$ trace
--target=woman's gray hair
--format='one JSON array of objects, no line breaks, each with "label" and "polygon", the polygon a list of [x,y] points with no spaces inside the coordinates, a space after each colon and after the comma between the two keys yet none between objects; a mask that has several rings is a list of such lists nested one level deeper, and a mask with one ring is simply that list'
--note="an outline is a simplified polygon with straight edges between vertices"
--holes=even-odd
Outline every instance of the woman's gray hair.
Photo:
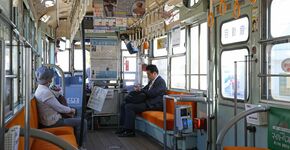
[{"label": "woman's gray hair", "polygon": [[45,66],[40,66],[42,67],[39,67],[35,73],[38,85],[39,84],[43,84],[41,85],[48,83],[48,81],[52,79],[54,76],[54,70],[49,68]]}]

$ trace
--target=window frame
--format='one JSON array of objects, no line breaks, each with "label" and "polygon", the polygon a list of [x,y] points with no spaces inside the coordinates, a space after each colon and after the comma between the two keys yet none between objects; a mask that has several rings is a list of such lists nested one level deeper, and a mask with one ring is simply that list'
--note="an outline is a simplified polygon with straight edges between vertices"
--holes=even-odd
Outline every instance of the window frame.
[{"label": "window frame", "polygon": [[[249,55],[250,53],[250,51],[248,47],[246,46],[236,46],[238,47],[226,48],[222,49],[221,53],[218,55],[220,55],[219,58],[220,56],[219,65],[219,75],[220,79],[218,84],[220,85],[219,92],[221,96],[222,99],[232,101],[235,99],[233,98],[225,97],[222,92],[222,65],[221,67],[222,63],[222,53],[226,51],[233,51],[237,50],[246,49]],[[249,81],[250,76],[248,75],[247,89],[248,93],[247,91],[247,97],[246,101],[245,99],[239,99],[237,96],[237,101],[240,102],[241,102],[245,103],[249,101],[250,95],[251,94],[249,90],[250,81]],[[248,68],[247,68],[248,70],[250,69]],[[242,63],[244,63],[243,61]],[[249,74],[249,70],[248,73]]]},{"label": "window frame", "polygon": [[[189,66],[187,67],[188,69],[188,74],[189,72],[187,79],[188,77],[188,90],[193,91],[203,91],[203,92],[207,91],[207,89],[205,90],[201,89],[201,77],[205,76],[207,79],[208,75],[208,71],[207,70],[206,74],[202,74],[200,69],[201,67],[201,57],[200,53],[201,49],[201,33],[202,35],[201,29],[201,25],[205,23],[207,27],[207,21],[201,21],[196,24],[190,25],[189,28],[189,45],[186,46],[189,48],[188,55],[189,61],[188,59]],[[191,73],[193,72],[192,67],[192,51],[193,53],[192,46],[192,40],[191,31],[194,27],[198,27],[198,62],[198,72],[197,74]],[[193,87],[191,83],[191,78],[195,76],[197,76],[199,81],[198,82],[198,89],[194,89],[191,87]],[[208,33],[206,34],[207,40],[207,46],[206,44],[207,50],[206,52],[207,56],[207,62],[208,60],[209,55],[208,50],[209,50],[208,45]],[[207,67],[209,66],[206,63]],[[208,70],[208,68],[205,69]]]},{"label": "window frame", "polygon": [[[63,52],[67,51],[68,53],[68,59],[69,57],[68,62],[68,67],[67,65],[68,69],[67,67],[68,70],[65,70],[61,67],[61,63],[62,64],[64,63],[57,62],[57,63],[61,69],[62,69],[64,73],[70,72],[70,68],[71,60],[70,58],[71,54],[71,50],[65,49],[67,50],[61,51],[58,52],[59,55],[59,52],[65,53]],[[59,57],[57,54],[57,58],[59,62]]]},{"label": "window frame", "polygon": [[[167,86],[168,84],[168,77],[169,79],[168,73],[169,68],[168,70],[168,68],[169,64],[168,66],[169,62],[168,57],[164,56],[160,57],[156,57],[153,59],[151,59],[151,64],[153,64],[153,61],[164,60],[168,61],[167,62],[166,67],[166,77],[162,76],[161,76],[165,81]],[[159,71],[159,76],[160,74],[160,67],[157,66]]]},{"label": "window frame", "polygon": [[[187,49],[188,31],[188,26],[180,26],[176,27],[171,30],[170,30],[168,38],[169,43],[168,46],[168,64],[169,64],[168,68],[168,72],[169,76],[167,77],[168,83],[167,87],[170,89],[178,91],[186,91],[187,89],[187,55],[188,49]],[[181,57],[183,57],[184,55],[185,59],[184,61],[185,63],[184,69],[185,69],[184,79],[185,83],[184,88],[173,88],[172,85],[172,58]],[[174,54],[173,52],[172,33],[175,30],[179,28],[180,29],[180,33],[184,28],[185,32],[185,42],[184,40],[185,51],[184,53],[180,53]],[[181,43],[181,40],[180,41]]]},{"label": "window frame", "polygon": [[[262,3],[261,20],[261,24],[265,24],[266,27],[262,27],[261,34],[262,39],[260,43],[261,43],[261,56],[262,62],[267,62],[269,56],[268,55],[268,51],[267,47],[271,46],[271,48],[275,45],[277,44],[290,43],[288,40],[290,36],[290,35],[283,36],[277,37],[272,37],[271,32],[271,7],[273,0],[266,0],[262,2]],[[261,73],[262,75],[266,75],[265,77],[261,76],[259,80],[260,80],[261,85],[260,90],[260,102],[273,104],[280,105],[285,105],[290,106],[290,101],[286,101],[277,99],[275,99],[269,94],[271,94],[269,90],[271,85],[269,85],[271,78],[271,76],[267,76],[268,74],[268,70],[269,64],[267,63],[261,63],[260,65],[261,69]]]},{"label": "window frame", "polygon": [[[133,54],[128,56],[129,55],[123,55],[123,52],[128,52],[128,50],[126,49],[122,49],[121,45],[120,47],[121,51],[121,62],[122,60],[121,65],[122,79],[125,87],[132,86],[128,84],[127,86],[127,82],[130,83],[134,82],[133,83],[135,84],[138,78],[137,75],[138,75],[137,72],[138,71],[137,68],[138,68],[137,65],[137,53]],[[124,62],[125,58],[135,58],[136,60],[136,71],[134,72],[125,72],[124,69]],[[127,74],[133,74],[135,75],[135,79],[125,79],[125,75]]]},{"label": "window frame", "polygon": [[[170,67],[169,65],[170,71],[169,70],[170,74],[170,84],[169,82],[170,86],[170,89],[179,90],[185,90],[183,91],[187,90],[187,83],[186,74],[187,70],[186,69],[187,65],[186,61],[187,61],[186,55],[182,54],[177,54],[179,55],[173,55],[169,57]],[[184,81],[185,83],[184,88],[180,89],[182,88],[176,88],[172,87],[172,60],[173,58],[177,58],[179,57],[185,57],[185,67],[184,65],[185,69],[184,67],[185,72],[184,77]]]}]

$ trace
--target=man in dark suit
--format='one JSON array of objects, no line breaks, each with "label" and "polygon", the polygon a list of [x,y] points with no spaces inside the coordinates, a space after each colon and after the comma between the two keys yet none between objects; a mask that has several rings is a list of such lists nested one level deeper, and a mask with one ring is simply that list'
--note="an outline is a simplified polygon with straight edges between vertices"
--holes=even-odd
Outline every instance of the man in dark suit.
[{"label": "man in dark suit", "polygon": [[125,103],[121,104],[120,121],[121,128],[115,133],[120,135],[118,136],[120,137],[126,137],[135,136],[135,122],[136,114],[147,110],[162,110],[163,108],[163,101],[162,103],[163,96],[166,92],[166,84],[164,80],[161,76],[158,75],[158,70],[156,66],[154,65],[148,65],[146,68],[147,74],[149,81],[149,83],[143,88],[142,89],[138,86],[134,86],[134,91],[130,92],[128,96],[125,99]]}]

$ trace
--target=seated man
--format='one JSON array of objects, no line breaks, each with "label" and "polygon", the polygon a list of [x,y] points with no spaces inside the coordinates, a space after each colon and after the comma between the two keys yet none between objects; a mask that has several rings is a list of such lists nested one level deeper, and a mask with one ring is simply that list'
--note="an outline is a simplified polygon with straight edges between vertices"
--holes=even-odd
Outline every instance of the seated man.
[{"label": "seated man", "polygon": [[[57,99],[55,94],[53,92],[49,87],[51,83],[54,76],[54,70],[52,69],[47,68],[46,66],[41,66],[43,67],[38,68],[36,72],[36,77],[38,85],[34,95],[37,100],[37,106],[39,114],[40,122],[41,126],[43,127],[47,127],[70,126],[74,127],[75,132],[77,136],[77,141],[79,145],[81,143],[79,143],[81,124],[81,118],[62,118],[61,113],[70,113],[75,114],[75,109],[69,107],[61,104]],[[87,128],[87,123],[85,119],[84,124],[84,130],[83,130],[84,141],[85,143]]]},{"label": "seated man", "polygon": [[145,87],[141,89],[139,86],[134,88],[135,91],[130,92],[128,96],[125,99],[125,104],[124,102],[121,106],[120,119],[120,124],[121,128],[115,133],[120,135],[118,136],[120,137],[126,137],[135,136],[135,122],[136,114],[147,110],[153,110],[160,109],[160,111],[163,107],[163,101],[162,103],[163,96],[166,92],[166,84],[164,80],[161,76],[158,75],[158,70],[156,66],[154,65],[148,65],[146,68],[147,74],[149,81],[149,82]]}]

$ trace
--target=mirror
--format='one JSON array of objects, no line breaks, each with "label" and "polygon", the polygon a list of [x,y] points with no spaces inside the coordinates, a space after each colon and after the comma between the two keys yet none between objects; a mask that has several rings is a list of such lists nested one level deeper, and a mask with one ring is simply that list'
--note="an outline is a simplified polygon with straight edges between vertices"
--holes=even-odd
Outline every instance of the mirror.
[{"label": "mirror", "polygon": [[192,8],[198,5],[195,4],[197,4],[202,0],[183,0],[183,5],[188,8]]}]

